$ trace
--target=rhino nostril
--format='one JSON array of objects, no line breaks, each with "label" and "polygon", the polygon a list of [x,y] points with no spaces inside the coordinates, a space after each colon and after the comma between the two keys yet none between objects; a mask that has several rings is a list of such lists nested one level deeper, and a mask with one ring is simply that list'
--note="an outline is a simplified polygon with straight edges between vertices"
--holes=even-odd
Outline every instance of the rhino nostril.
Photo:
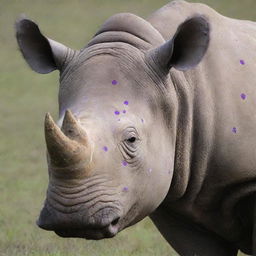
[{"label": "rhino nostril", "polygon": [[116,226],[118,223],[120,218],[119,217],[115,219],[111,222],[112,227],[113,226]]},{"label": "rhino nostril", "polygon": [[105,237],[109,237],[108,238],[115,236],[118,232],[119,228],[119,220],[120,218],[118,217],[116,218],[104,229],[105,231]]}]

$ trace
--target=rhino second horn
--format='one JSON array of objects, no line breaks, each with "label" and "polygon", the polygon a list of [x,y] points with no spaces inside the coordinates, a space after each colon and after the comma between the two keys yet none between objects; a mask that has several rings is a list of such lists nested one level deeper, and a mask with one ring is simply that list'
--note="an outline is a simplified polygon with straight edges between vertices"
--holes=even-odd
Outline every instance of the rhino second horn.
[{"label": "rhino second horn", "polygon": [[[85,165],[89,160],[90,151],[88,146],[84,145],[79,142],[72,139],[65,135],[61,130],[55,123],[49,113],[47,113],[45,119],[45,137],[49,158],[51,167],[54,169],[63,168],[75,168],[83,162]],[[70,119],[67,116],[66,119]]]},{"label": "rhino second horn", "polygon": [[65,114],[61,130],[62,130],[65,135],[71,139],[81,143],[85,146],[89,146],[88,143],[88,138],[86,133],[83,129],[79,124],[74,116],[70,110],[66,110]]}]

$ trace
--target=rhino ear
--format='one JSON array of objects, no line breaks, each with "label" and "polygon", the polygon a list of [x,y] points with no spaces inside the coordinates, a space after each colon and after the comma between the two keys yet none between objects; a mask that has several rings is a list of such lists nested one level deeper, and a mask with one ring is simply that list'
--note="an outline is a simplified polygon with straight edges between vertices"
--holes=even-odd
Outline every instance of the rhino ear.
[{"label": "rhino ear", "polygon": [[68,61],[68,57],[73,57],[76,51],[69,48],[55,41],[45,37],[40,31],[37,25],[32,21],[26,18],[22,18],[16,22],[16,36],[18,44],[23,55],[25,59],[31,68],[35,71],[39,73],[45,74],[53,71],[57,69],[61,70],[66,62]]},{"label": "rhino ear", "polygon": [[180,25],[177,30],[173,38],[166,42],[162,45],[150,51],[148,54],[160,68],[163,68],[168,73],[171,67],[184,71],[194,67],[200,62],[204,55],[208,47],[209,43],[209,35],[210,31],[209,24],[205,17],[201,16],[196,16],[187,20]]}]

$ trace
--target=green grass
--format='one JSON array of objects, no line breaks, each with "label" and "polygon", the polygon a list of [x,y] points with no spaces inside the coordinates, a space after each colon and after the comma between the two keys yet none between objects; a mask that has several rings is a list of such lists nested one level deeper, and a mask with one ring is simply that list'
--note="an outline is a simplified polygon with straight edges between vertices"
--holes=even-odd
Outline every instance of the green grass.
[{"label": "green grass", "polygon": [[[149,255],[176,255],[148,219],[122,232],[115,238],[96,242],[79,239],[61,239],[52,233],[44,231],[36,227],[35,222],[43,202],[47,185],[47,171],[45,156],[45,145],[43,135],[43,121],[45,112],[50,111],[56,118],[57,112],[58,72],[47,75],[39,75],[33,72],[27,67],[18,50],[14,36],[14,22],[20,13],[26,13],[26,15],[39,23],[42,30],[49,36],[72,47],[79,49],[85,45],[105,19],[117,12],[131,12],[144,17],[169,1],[161,0],[131,0],[127,1],[119,0],[89,0],[85,1],[79,0],[72,1],[66,0],[61,1],[55,0],[0,0],[0,111],[1,115],[0,128],[0,256],[75,256],[104,255],[108,256]],[[239,18],[256,20],[256,0],[206,0],[202,1],[209,4],[223,14]]]}]

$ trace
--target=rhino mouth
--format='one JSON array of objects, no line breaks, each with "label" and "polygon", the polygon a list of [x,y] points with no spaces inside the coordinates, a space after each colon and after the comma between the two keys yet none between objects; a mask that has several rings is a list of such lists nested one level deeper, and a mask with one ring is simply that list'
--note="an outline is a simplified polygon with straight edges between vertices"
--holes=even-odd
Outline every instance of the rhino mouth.
[{"label": "rhino mouth", "polygon": [[116,235],[120,231],[121,227],[121,223],[120,212],[116,208],[106,207],[97,212],[98,214],[93,216],[84,218],[83,219],[81,214],[74,215],[70,215],[64,214],[52,209],[46,204],[43,208],[37,221],[37,225],[44,230],[51,231],[55,232],[58,236],[63,237],[73,237],[89,239],[97,240],[105,238],[110,238]]},{"label": "rhino mouth", "polygon": [[111,238],[115,236],[119,231],[119,218],[118,218],[113,221],[108,226],[100,228],[96,228],[76,229],[62,229],[54,230],[55,233],[59,236],[65,238],[71,237],[76,238],[83,238],[89,240],[98,240],[106,238]]}]

